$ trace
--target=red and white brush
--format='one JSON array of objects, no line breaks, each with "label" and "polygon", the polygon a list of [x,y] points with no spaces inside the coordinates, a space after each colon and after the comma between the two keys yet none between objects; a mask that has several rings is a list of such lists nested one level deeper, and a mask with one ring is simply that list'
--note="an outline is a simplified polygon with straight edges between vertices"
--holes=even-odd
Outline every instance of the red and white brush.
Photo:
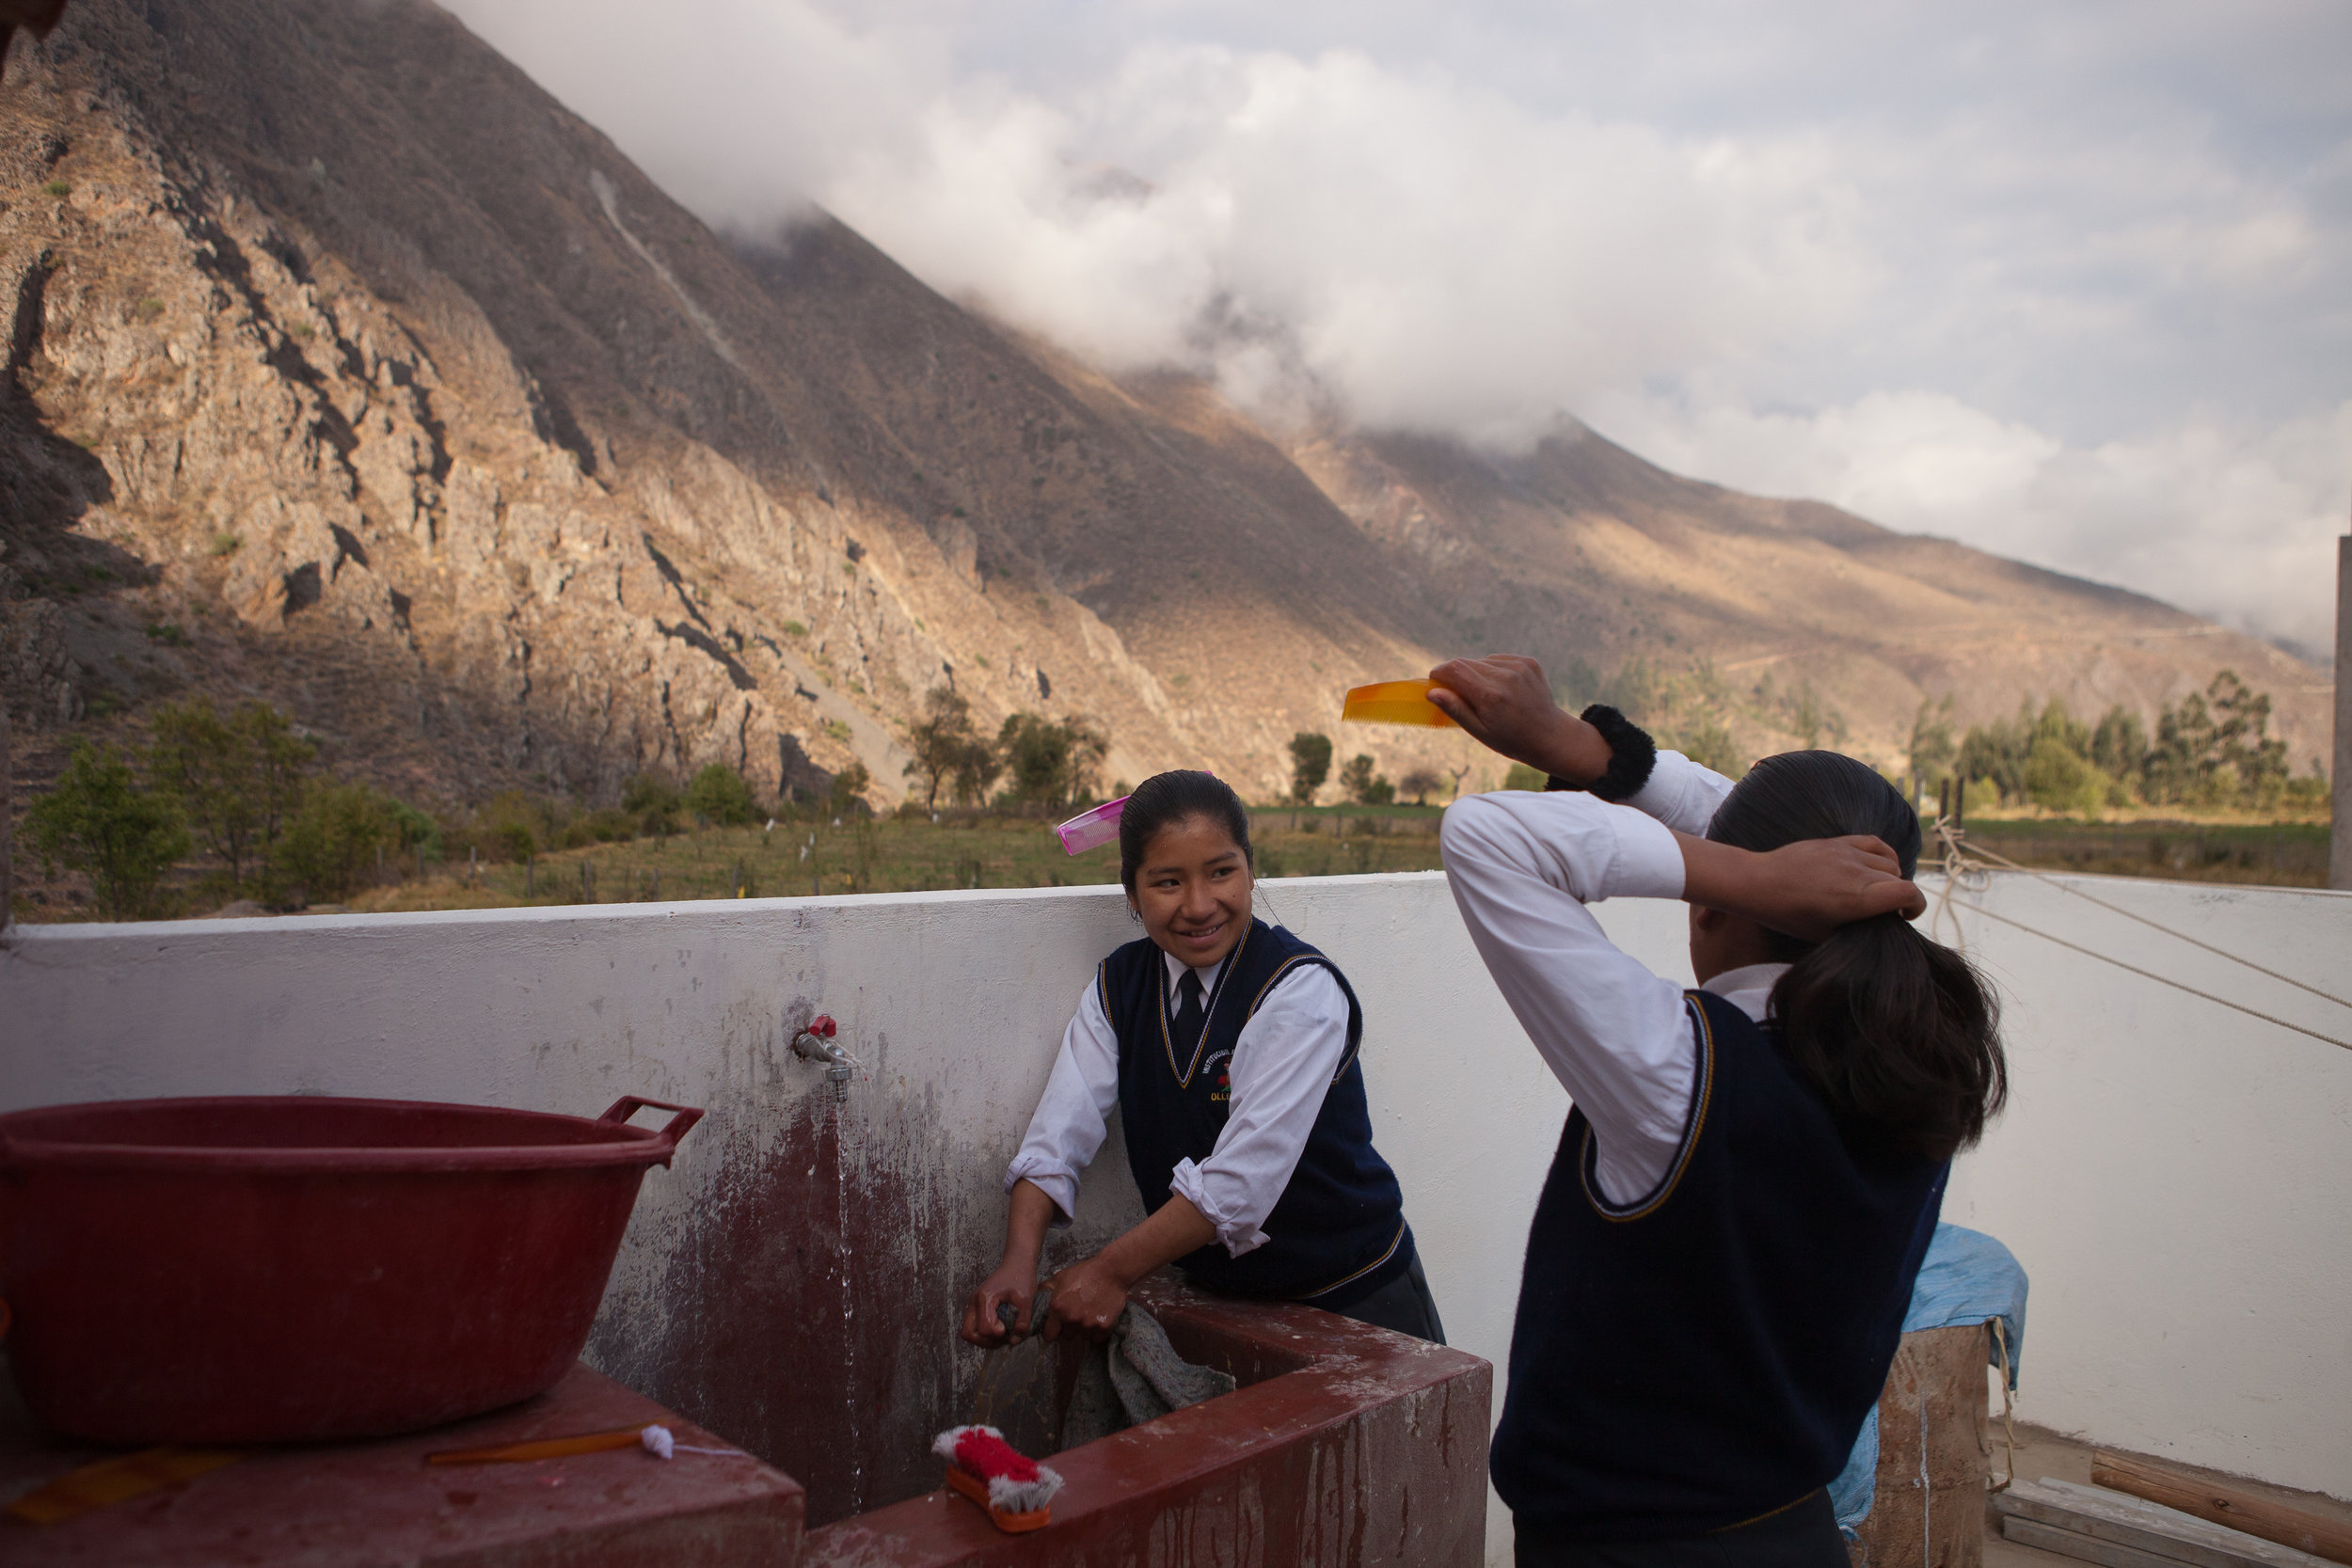
[{"label": "red and white brush", "polygon": [[1058,1474],[1019,1453],[1007,1443],[999,1430],[990,1425],[967,1425],[949,1429],[936,1437],[931,1450],[947,1463],[946,1484],[981,1506],[998,1529],[1015,1534],[1041,1528],[1051,1522],[1051,1500],[1063,1483]]}]

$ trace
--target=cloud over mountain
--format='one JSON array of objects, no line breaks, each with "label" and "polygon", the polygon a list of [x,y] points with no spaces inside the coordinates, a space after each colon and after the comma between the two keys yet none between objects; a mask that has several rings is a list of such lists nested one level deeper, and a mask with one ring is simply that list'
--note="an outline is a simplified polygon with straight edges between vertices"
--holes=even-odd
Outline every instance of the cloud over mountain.
[{"label": "cloud over mountain", "polygon": [[2352,55],[2352,19],[2326,5],[2106,7],[1879,8],[1865,21],[1839,8],[1450,7],[1108,3],[1088,8],[685,0],[653,34],[614,0],[464,0],[459,11],[712,222],[755,228],[818,199],[932,284],[1114,367],[1165,362],[1205,372],[1260,414],[1309,409],[1522,451],[1567,411],[1699,474],[1747,488],[1822,495],[1883,519],[2159,594],[2263,634],[2317,645],[2328,632],[2325,552],[2352,492],[2342,363],[2352,362],[2352,316],[2328,280],[2352,274],[2352,90],[2319,62]]}]

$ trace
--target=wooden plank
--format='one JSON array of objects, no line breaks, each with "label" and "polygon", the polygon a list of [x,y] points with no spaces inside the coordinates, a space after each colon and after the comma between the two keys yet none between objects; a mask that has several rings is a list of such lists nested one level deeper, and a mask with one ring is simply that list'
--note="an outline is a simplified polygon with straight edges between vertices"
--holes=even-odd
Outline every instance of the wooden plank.
[{"label": "wooden plank", "polygon": [[1993,1498],[1995,1514],[2021,1516],[2036,1523],[2092,1536],[2200,1568],[2328,1568],[2325,1560],[2125,1494],[2045,1478],[2039,1482],[2020,1481]]},{"label": "wooden plank", "polygon": [[2126,1492],[2193,1515],[2344,1564],[2352,1564],[2352,1525],[2192,1476],[2146,1460],[2095,1450],[2091,1479],[2096,1484]]},{"label": "wooden plank", "polygon": [[2332,1568],[2329,1560],[2117,1490],[2044,1478],[2042,1484],[2087,1508],[2095,1508],[2139,1522],[2142,1527],[2220,1552],[2241,1556],[2272,1568]]},{"label": "wooden plank", "polygon": [[2006,1539],[2022,1544],[2099,1564],[2104,1568],[2181,1568],[2177,1560],[2107,1540],[2047,1525],[2018,1514],[2005,1515],[2001,1530]]}]

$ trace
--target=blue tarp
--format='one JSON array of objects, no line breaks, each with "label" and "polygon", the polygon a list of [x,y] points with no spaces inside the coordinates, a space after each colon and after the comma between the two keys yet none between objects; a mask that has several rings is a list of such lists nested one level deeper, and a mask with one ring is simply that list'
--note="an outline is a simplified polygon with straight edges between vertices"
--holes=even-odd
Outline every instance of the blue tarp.
[{"label": "blue tarp", "polygon": [[[1902,1327],[1904,1333],[2001,1320],[2006,1333],[2010,1386],[2015,1388],[2028,1286],[2025,1273],[2006,1245],[1988,1235],[1939,1222],[1924,1259]],[[1850,1532],[1867,1515],[1873,1503],[1879,1445],[1878,1410],[1874,1404],[1844,1469],[1830,1487],[1838,1525]],[[1988,1362],[1998,1365],[1997,1348],[1988,1342]]]}]

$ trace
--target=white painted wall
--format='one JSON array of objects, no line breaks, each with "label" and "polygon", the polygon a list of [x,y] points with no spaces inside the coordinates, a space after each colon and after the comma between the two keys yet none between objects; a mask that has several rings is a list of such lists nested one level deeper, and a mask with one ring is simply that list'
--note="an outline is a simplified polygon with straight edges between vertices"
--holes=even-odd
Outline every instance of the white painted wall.
[{"label": "white painted wall", "polygon": [[[1133,933],[1115,888],[24,928],[0,960],[0,1108],[139,1095],[307,1090],[468,1101],[593,1114],[625,1090],[707,1104],[738,1138],[771,1138],[820,1091],[817,1071],[785,1053],[780,1016],[792,1006],[834,1011],[875,1076],[853,1090],[852,1157],[930,1180],[925,1268],[951,1274],[993,1261],[1000,1203],[989,1176],[1016,1141],[1072,1003],[1102,953]],[[1972,913],[1961,915],[1969,944],[2006,994],[2015,1091],[2012,1110],[1956,1174],[1946,1215],[2008,1241],[2033,1277],[2021,1414],[2091,1438],[2345,1496],[2352,1485],[2352,1054],[2163,988]],[[1438,874],[1278,880],[1263,886],[1273,912],[1330,953],[1356,984],[1370,1019],[1365,1056],[1380,1147],[1396,1166],[1452,1341],[1502,1363],[1525,1231],[1565,1104],[1480,968]],[[2063,880],[2319,986],[2352,994],[2352,895],[2098,879]],[[1979,895],[1989,910],[2324,1031],[2352,1038],[2352,1014],[2029,879],[2013,877]],[[709,1124],[689,1139],[675,1175],[651,1177],[606,1307],[609,1320],[644,1324],[677,1308],[660,1283],[683,1218],[712,1196],[719,1156]],[[1600,910],[1613,936],[1663,973],[1688,977],[1679,906],[1621,902]],[[1120,1224],[1135,1202],[1116,1166],[1089,1187],[1088,1231]]]},{"label": "white painted wall", "polygon": [[[2001,1237],[2032,1278],[2021,1386],[2025,1417],[2094,1440],[2352,1497],[2352,1053],[2079,956],[1981,915],[1961,914],[1969,949],[2004,992],[2013,1082],[2011,1106],[1979,1148],[1957,1165],[1945,1217]],[[2340,1039],[2352,1039],[2352,1012],[2062,892],[2069,886],[2334,994],[2352,999],[2352,895],[2090,878],[2039,879],[2006,876],[1975,899],[1991,912]]]}]

